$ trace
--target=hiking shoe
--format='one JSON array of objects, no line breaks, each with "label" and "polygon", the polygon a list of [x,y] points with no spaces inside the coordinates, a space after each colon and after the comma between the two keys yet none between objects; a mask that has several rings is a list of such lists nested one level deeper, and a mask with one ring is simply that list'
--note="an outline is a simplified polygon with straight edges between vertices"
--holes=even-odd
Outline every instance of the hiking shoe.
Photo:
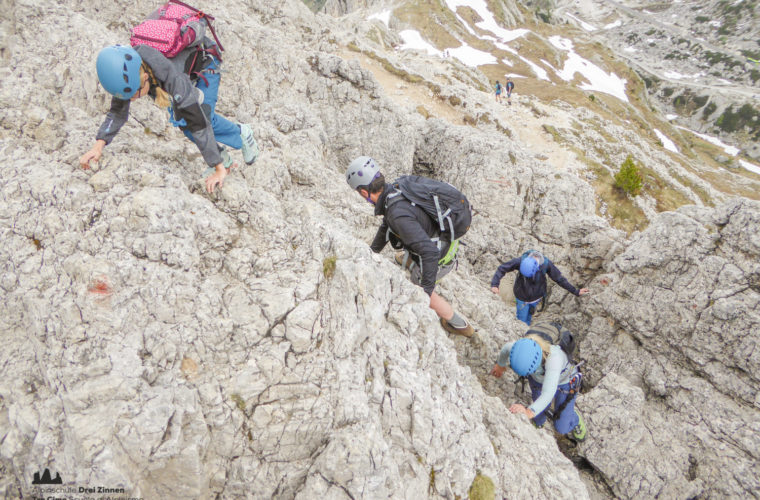
[{"label": "hiking shoe", "polygon": [[574,409],[575,412],[579,419],[579,421],[575,428],[571,431],[570,435],[572,439],[579,443],[585,440],[587,435],[587,431],[584,420],[578,410]]},{"label": "hiking shoe", "polygon": [[404,263],[404,257],[406,254],[406,252],[397,252],[394,258],[396,263],[400,266],[404,267],[406,268],[404,269],[408,269],[412,266],[413,261],[410,255],[407,259],[406,265],[404,266],[403,261]]},{"label": "hiking shoe", "polygon": [[474,331],[472,327],[469,323],[463,328],[457,328],[451,325],[447,321],[440,317],[440,322],[442,327],[448,332],[454,334],[464,336],[469,338],[473,335]]},{"label": "hiking shoe", "polygon": [[246,124],[241,124],[240,126],[241,134],[240,134],[242,142],[242,152],[245,163],[249,165],[255,162],[259,154],[259,149],[250,126]]}]

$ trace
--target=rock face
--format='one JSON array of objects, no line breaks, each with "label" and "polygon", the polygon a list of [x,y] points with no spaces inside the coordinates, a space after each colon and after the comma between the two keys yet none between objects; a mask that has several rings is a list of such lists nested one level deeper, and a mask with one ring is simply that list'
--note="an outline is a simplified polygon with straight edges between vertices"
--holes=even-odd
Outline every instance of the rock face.
[{"label": "rock face", "polygon": [[321,11],[334,16],[341,16],[352,12],[358,9],[371,7],[385,4],[384,0],[326,0]]},{"label": "rock face", "polygon": [[[515,400],[513,382],[485,376],[502,344],[521,335],[525,328],[487,287],[496,265],[528,247],[541,247],[575,284],[591,282],[595,293],[587,300],[555,292],[543,317],[561,318],[585,334],[581,346],[594,389],[581,398],[592,436],[579,450],[620,497],[704,494],[746,496],[757,490],[757,361],[758,204],[738,200],[715,209],[693,207],[661,215],[650,228],[628,240],[595,213],[593,188],[572,173],[559,173],[493,127],[456,126],[398,108],[368,71],[339,57],[331,34],[353,29],[312,13],[299,1],[228,1],[213,9],[226,51],[218,111],[229,119],[252,124],[263,153],[255,165],[234,170],[218,193],[206,195],[200,177],[205,167],[196,150],[148,99],[132,103],[132,117],[92,171],[81,170],[77,158],[89,148],[110,101],[97,82],[93,59],[102,45],[127,41],[127,30],[155,6],[150,2],[107,2],[95,9],[76,1],[16,0],[3,40],[0,99],[0,187],[0,303],[6,305],[0,318],[0,491],[7,497],[31,496],[33,475],[47,468],[70,486],[104,485],[144,498],[464,498],[478,473],[493,480],[498,498],[587,498],[586,487],[548,429],[540,431],[505,408]],[[367,245],[379,223],[368,206],[345,186],[344,167],[360,153],[375,156],[389,179],[410,171],[446,180],[463,189],[478,210],[457,270],[441,282],[440,293],[479,328],[473,339],[446,337],[424,296],[392,262],[391,252],[373,255]]]},{"label": "rock face", "polygon": [[632,238],[630,245],[613,261],[608,273],[596,279],[603,289],[584,306],[582,323],[591,325],[583,342],[583,355],[594,368],[591,377],[597,387],[580,399],[596,438],[583,446],[580,453],[602,472],[617,495],[630,498],[745,497],[759,491],[760,464],[758,352],[760,313],[760,240],[757,235],[760,221],[759,204],[736,200],[712,210],[684,207],[676,212],[661,214],[646,231]]}]

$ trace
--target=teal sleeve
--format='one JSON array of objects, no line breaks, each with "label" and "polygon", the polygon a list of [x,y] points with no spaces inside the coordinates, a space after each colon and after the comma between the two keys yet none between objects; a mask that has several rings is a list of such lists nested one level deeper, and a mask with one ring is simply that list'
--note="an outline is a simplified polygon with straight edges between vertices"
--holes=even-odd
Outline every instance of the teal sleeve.
[{"label": "teal sleeve", "polygon": [[551,403],[558,389],[558,384],[562,370],[567,362],[567,359],[557,346],[553,346],[545,365],[545,373],[540,396],[528,407],[536,416],[544,411]]},{"label": "teal sleeve", "polygon": [[508,365],[509,357],[511,349],[515,342],[513,341],[505,344],[501,350],[498,359],[497,364],[502,367],[507,367]]}]

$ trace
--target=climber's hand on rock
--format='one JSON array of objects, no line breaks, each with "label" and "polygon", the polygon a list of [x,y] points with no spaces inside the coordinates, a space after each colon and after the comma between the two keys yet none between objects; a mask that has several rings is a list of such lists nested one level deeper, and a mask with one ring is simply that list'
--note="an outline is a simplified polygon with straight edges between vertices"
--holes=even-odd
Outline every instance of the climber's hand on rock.
[{"label": "climber's hand on rock", "polygon": [[501,367],[501,366],[497,364],[496,363],[490,372],[490,376],[491,375],[497,378],[500,378],[506,370],[506,367]]}]

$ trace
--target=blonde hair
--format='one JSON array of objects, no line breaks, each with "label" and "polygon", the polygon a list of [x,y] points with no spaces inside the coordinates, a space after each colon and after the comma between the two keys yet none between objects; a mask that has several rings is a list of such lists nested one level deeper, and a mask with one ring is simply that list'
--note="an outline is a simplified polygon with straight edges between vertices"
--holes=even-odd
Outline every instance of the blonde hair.
[{"label": "blonde hair", "polygon": [[530,334],[525,337],[534,341],[538,344],[542,351],[543,357],[543,362],[545,362],[549,356],[550,352],[551,344],[539,335],[535,334]]},{"label": "blonde hair", "polygon": [[165,90],[161,88],[150,67],[143,63],[140,68],[140,81],[143,82],[143,76],[145,74],[150,82],[151,87],[153,87],[155,92],[155,103],[162,108],[168,108],[171,103],[169,95]]}]

